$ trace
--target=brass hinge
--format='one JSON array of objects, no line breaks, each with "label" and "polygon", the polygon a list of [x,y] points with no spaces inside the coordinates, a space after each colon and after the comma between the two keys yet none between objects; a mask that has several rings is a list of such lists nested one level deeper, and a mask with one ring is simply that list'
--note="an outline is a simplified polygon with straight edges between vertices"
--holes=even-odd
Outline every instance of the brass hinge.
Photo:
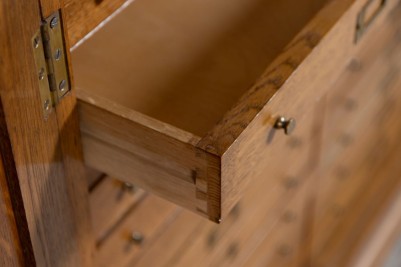
[{"label": "brass hinge", "polygon": [[53,109],[70,90],[70,79],[68,71],[68,64],[66,54],[62,24],[59,10],[58,11],[42,22],[40,28],[32,38],[32,42],[36,64],[36,70],[39,83],[39,87],[43,112],[46,119]]}]

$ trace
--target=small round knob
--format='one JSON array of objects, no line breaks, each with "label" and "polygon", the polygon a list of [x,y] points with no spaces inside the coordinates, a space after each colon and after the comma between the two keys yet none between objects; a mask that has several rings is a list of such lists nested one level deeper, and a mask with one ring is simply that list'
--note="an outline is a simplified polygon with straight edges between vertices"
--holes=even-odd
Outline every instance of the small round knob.
[{"label": "small round knob", "polygon": [[229,246],[227,250],[227,257],[234,258],[239,252],[239,245],[237,243],[233,243],[230,245]]},{"label": "small round knob", "polygon": [[132,231],[131,237],[131,241],[134,243],[139,245],[143,243],[144,239],[144,237],[142,233],[134,231],[133,233]]},{"label": "small round knob", "polygon": [[284,131],[286,135],[290,135],[294,130],[296,126],[296,122],[295,119],[291,118],[288,119],[282,116],[279,116],[276,121],[274,125],[274,128],[279,129],[284,129]]},{"label": "small round knob", "polygon": [[131,193],[135,193],[137,188],[133,184],[128,182],[124,182],[122,185],[122,189],[127,192]]},{"label": "small round knob", "polygon": [[56,27],[57,26],[59,21],[58,18],[59,17],[53,17],[50,22],[50,26],[52,29]]},{"label": "small round knob", "polygon": [[279,254],[283,257],[289,257],[292,252],[292,248],[289,246],[285,244],[282,244],[279,248],[278,250]]}]

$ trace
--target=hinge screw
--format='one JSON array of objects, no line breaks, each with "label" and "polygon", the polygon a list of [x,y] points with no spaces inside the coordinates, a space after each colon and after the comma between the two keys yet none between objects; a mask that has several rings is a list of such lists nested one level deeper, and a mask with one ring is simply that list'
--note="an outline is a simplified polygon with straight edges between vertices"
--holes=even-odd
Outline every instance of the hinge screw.
[{"label": "hinge screw", "polygon": [[50,102],[47,98],[47,100],[45,100],[44,104],[44,108],[46,111],[50,110]]},{"label": "hinge screw", "polygon": [[66,80],[62,80],[59,85],[59,89],[62,93],[65,89],[66,83]]},{"label": "hinge screw", "polygon": [[40,37],[38,36],[34,38],[33,42],[34,48],[38,48],[39,46],[40,41]]},{"label": "hinge screw", "polygon": [[60,60],[61,56],[62,53],[60,49],[56,49],[55,55],[54,56],[56,61]]},{"label": "hinge screw", "polygon": [[45,75],[45,71],[44,68],[41,68],[39,72],[39,80],[43,80]]},{"label": "hinge screw", "polygon": [[56,27],[58,23],[58,17],[53,17],[55,18],[52,18],[50,22],[50,26],[52,29]]}]

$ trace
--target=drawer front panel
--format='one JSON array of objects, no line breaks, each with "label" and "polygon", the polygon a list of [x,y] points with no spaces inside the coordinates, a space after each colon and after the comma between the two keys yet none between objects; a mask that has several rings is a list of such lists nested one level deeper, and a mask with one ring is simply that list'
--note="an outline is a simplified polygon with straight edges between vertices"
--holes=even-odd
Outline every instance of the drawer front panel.
[{"label": "drawer front panel", "polygon": [[143,199],[145,195],[144,191],[134,187],[132,184],[128,184],[109,177],[104,177],[90,193],[90,197],[89,199],[92,218],[93,232],[94,230],[95,237],[98,242],[105,238],[114,225],[127,213],[132,206],[138,203]]},{"label": "drawer front panel", "polygon": [[299,261],[300,258],[303,254],[306,246],[303,242],[303,236],[305,227],[309,222],[308,214],[306,211],[308,208],[308,197],[311,184],[305,185],[296,197],[289,203],[288,207],[284,209],[284,212],[275,226],[265,237],[263,241],[258,245],[255,251],[248,256],[248,260],[243,264],[239,264],[236,266],[261,266],[296,267],[301,265]]},{"label": "drawer front panel", "polygon": [[[400,20],[399,13],[399,7],[396,11],[390,14],[382,29],[373,31],[371,36],[366,36],[366,42],[362,51],[354,57],[354,61],[348,69],[334,86],[329,98],[327,116],[324,132],[323,160],[319,182],[319,189],[317,201],[315,227],[313,237],[313,258],[317,258],[335,238],[336,231],[348,216],[359,209],[358,205],[368,206],[372,203],[361,202],[361,198],[376,179],[387,179],[376,174],[383,167],[393,148],[397,146],[400,135],[401,126],[398,122],[401,102],[400,80],[401,60],[401,47],[399,43]],[[377,188],[377,203],[383,196],[381,190]]]},{"label": "drawer front panel", "polygon": [[[372,187],[376,180],[384,180],[383,183],[387,183],[389,189],[394,181],[386,180],[386,176],[380,176],[378,172],[385,169],[387,158],[392,156],[391,151],[398,145],[401,134],[401,124],[398,123],[398,117],[401,111],[401,95],[399,91],[400,82],[394,84],[394,88],[397,88],[396,92],[387,96],[393,99],[398,99],[394,104],[398,107],[388,111],[390,101],[382,102],[382,108],[371,119],[378,121],[385,113],[388,120],[384,123],[382,123],[379,131],[372,131],[372,133],[365,135],[363,139],[357,141],[352,148],[355,151],[348,153],[331,167],[331,170],[321,183],[330,188],[323,188],[318,197],[318,207],[316,213],[316,222],[314,235],[314,246],[315,256],[319,255],[324,245],[331,242],[331,238],[335,238],[335,228],[340,226],[345,219],[362,205],[368,206],[380,201],[385,195],[378,186],[376,196],[368,202],[361,202],[361,197],[368,188]],[[374,124],[367,126],[362,129],[374,129]],[[342,172],[345,168],[346,173]]]},{"label": "drawer front panel", "polygon": [[151,244],[154,240],[177,215],[180,210],[171,204],[159,198],[153,196],[149,196],[136,208],[131,211],[113,230],[108,237],[99,244],[96,258],[97,266],[125,266],[129,261],[140,253]]}]

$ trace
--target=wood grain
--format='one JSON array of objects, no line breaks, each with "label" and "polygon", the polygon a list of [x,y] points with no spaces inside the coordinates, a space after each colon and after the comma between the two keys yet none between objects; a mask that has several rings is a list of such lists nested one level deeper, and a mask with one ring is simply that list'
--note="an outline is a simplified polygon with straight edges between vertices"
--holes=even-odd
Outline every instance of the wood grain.
[{"label": "wood grain", "polygon": [[201,217],[188,211],[183,211],[178,214],[176,219],[162,231],[152,244],[141,253],[131,258],[125,266],[136,266],[140,267],[153,266],[169,265],[171,260],[179,256],[183,253],[187,251],[187,246],[191,245],[195,233],[202,232],[205,236],[209,233],[205,232],[206,225],[211,223],[206,221]]},{"label": "wood grain", "polygon": [[87,191],[80,147],[78,122],[75,110],[75,101],[72,94],[65,98],[47,120],[43,119],[42,106],[40,99],[35,65],[33,54],[32,36],[38,31],[41,20],[38,1],[33,0],[20,3],[13,1],[2,1],[1,30],[0,46],[2,51],[1,72],[1,100],[9,138],[11,144],[28,227],[37,266],[91,266],[92,253],[94,244],[91,238],[90,223],[87,198]]},{"label": "wood grain", "polygon": [[[370,223],[379,225],[378,219],[382,223],[378,216],[385,208],[386,199],[391,196],[399,183],[399,154],[393,158],[390,152],[387,159],[384,157],[381,165],[379,165],[379,169],[374,169],[370,168],[369,175],[369,181],[358,194],[353,204],[352,210],[350,207],[341,223],[333,233],[332,238],[314,260],[315,260],[314,266],[355,266],[353,260],[366,263],[373,264],[370,260],[378,255],[365,255],[368,257],[363,258],[355,252],[367,245],[366,240],[369,235],[369,227]],[[388,164],[394,164],[391,168]],[[362,249],[360,252],[363,255]]]},{"label": "wood grain", "polygon": [[[327,0],[310,0],[296,1],[292,0],[276,1],[251,0],[246,2],[239,0],[218,2],[210,0],[192,3],[181,0],[175,0],[168,2],[160,0],[154,1],[139,0],[134,1],[77,48],[73,52],[76,82],[79,89],[104,98],[135,111],[198,136],[204,136],[253,84],[281,51],[302,29]],[[284,30],[277,30],[276,25],[285,25]],[[204,13],[208,13],[208,21],[204,20]],[[106,105],[97,101],[96,105],[102,106]]]},{"label": "wood grain", "polygon": [[[222,158],[222,214],[229,210],[241,195],[237,188],[245,188],[252,177],[249,173],[258,166],[258,159],[263,158],[269,155],[269,144],[266,144],[266,133],[272,132],[275,119],[278,115],[297,118],[301,124],[304,115],[311,106],[330,89],[330,85],[340,74],[352,54],[357,48],[353,45],[355,16],[357,15],[365,1],[356,1],[349,7],[349,1],[333,1],[326,6],[295,40],[282,55],[278,57],[276,62],[271,65],[272,72],[267,72],[265,77],[266,81],[263,86],[259,86],[255,93],[244,97],[241,105],[249,104],[238,110],[231,119],[237,123],[232,128],[228,129],[231,122],[225,119],[221,126],[228,130],[219,133],[223,134],[215,140],[221,140],[214,147],[221,147],[225,152]],[[237,121],[242,117],[251,114],[260,107],[257,103],[264,100],[264,94],[274,93],[267,104],[263,102],[264,107],[250,124]],[[397,1],[390,2],[386,12],[390,12]],[[278,86],[273,83],[275,77],[280,77],[280,82]],[[240,129],[242,133],[237,139],[235,132]],[[313,44],[307,40],[313,35]],[[209,136],[202,140],[201,144],[208,140]],[[289,79],[283,78],[287,75],[292,75]],[[295,64],[287,64],[282,62],[291,62]]]},{"label": "wood grain", "polygon": [[[286,142],[282,145],[287,147],[286,159],[294,164],[282,168],[280,157],[272,164],[276,166],[273,171],[270,165],[271,161],[266,159],[265,170],[258,171],[258,179],[255,179],[248,189],[244,191],[244,198],[238,203],[236,208],[218,225],[203,222],[195,217],[182,215],[167,229],[152,247],[137,259],[133,259],[125,266],[157,266],[165,264],[169,266],[218,266],[243,266],[258,245],[262,242],[264,237],[270,238],[270,233],[274,230],[275,224],[281,224],[279,219],[283,214],[292,209],[292,199],[296,198],[293,203],[298,203],[298,197],[305,181],[312,170],[310,160],[313,160],[308,144],[311,140],[315,140],[319,137],[313,134],[311,125],[315,116],[307,116],[311,120],[301,126],[299,131],[292,137],[298,141]],[[169,241],[171,245],[163,249],[162,256],[156,249]],[[269,174],[276,179],[266,179],[266,170],[270,170]],[[176,232],[181,228],[185,229],[185,233]],[[183,221],[185,217],[189,221]],[[301,213],[298,218],[302,217]]]},{"label": "wood grain", "polygon": [[[11,200],[10,192],[8,187],[7,182],[5,171],[3,163],[3,158],[0,154],[0,219],[0,266],[22,266],[28,262],[24,259],[23,254],[23,248],[20,242],[19,232]],[[6,151],[2,152],[2,154]]]},{"label": "wood grain", "polygon": [[[357,252],[353,254],[350,266],[382,266],[390,250],[397,240],[401,232],[401,220],[399,211],[400,209],[401,197],[401,193],[396,186],[395,191],[383,205],[376,217],[367,228],[360,242],[361,245]],[[401,157],[401,153],[397,153],[392,157],[397,158]],[[393,175],[397,175],[393,169]],[[392,169],[387,166],[387,170]]]},{"label": "wood grain", "polygon": [[[324,32],[324,36],[319,36],[307,50],[297,50],[297,44],[288,48],[305,55],[300,66],[288,70],[291,76],[251,123],[239,127],[246,128],[235,141],[227,142],[228,152],[239,143],[244,142],[238,153],[238,158],[228,158],[226,165],[236,171],[235,166],[252,165],[243,167],[251,179],[248,192],[241,183],[231,187],[245,195],[239,206],[240,212],[227,214],[224,221],[218,226],[204,222],[186,211],[180,212],[174,220],[160,230],[160,236],[152,236],[152,241],[132,255],[123,255],[118,265],[124,266],[267,266],[353,266],[353,262],[364,266],[384,251],[387,242],[383,237],[398,232],[397,223],[386,222],[382,227],[380,216],[398,217],[386,211],[387,195],[398,194],[391,189],[398,186],[399,154],[392,153],[401,132],[401,126],[396,121],[400,112],[399,71],[399,30],[391,26],[399,24],[394,18],[393,8],[399,1],[392,1],[359,44],[355,47],[353,42],[355,17],[366,1],[333,1],[310,23]],[[102,141],[115,142],[119,150],[127,148],[134,152],[135,137],[129,136],[146,122],[159,133],[158,140],[176,133],[178,137],[174,138],[191,147],[198,137],[182,130],[128,110],[110,101],[105,113],[90,106],[83,109],[92,109],[91,127],[103,129],[96,146],[100,147]],[[273,143],[268,142],[267,129],[271,129],[273,115],[285,113],[297,115],[298,127],[292,139],[276,134]],[[95,112],[106,115],[124,109],[123,119],[117,118],[124,131],[112,130],[121,127],[110,119],[105,123],[94,117]],[[282,179],[295,176],[301,179],[301,190],[287,191],[280,187]],[[197,178],[195,187],[207,192],[210,182]],[[284,224],[291,217],[286,212],[296,208],[297,219],[295,224]],[[86,94],[85,105],[98,105],[98,99]],[[115,147],[105,151],[101,165],[107,164],[107,155],[115,155]],[[337,168],[346,166],[352,172],[350,178]],[[318,245],[314,243],[319,234],[315,230],[326,233]],[[259,153],[258,143],[268,145],[268,151]],[[319,191],[316,211],[313,203],[315,191]],[[348,64],[353,57],[359,60],[362,70],[354,63]],[[126,167],[126,176],[137,168]],[[219,164],[218,160],[211,171],[218,172]],[[144,157],[157,157],[145,150]],[[307,89],[299,90],[299,84],[309,85]],[[128,118],[138,124],[131,128]],[[258,142],[247,139],[262,136]],[[328,71],[318,68],[323,62]],[[134,215],[129,219],[140,218],[145,215]],[[314,173],[315,168],[322,168],[321,173]],[[132,164],[138,164],[138,159],[131,161],[126,160]],[[209,197],[198,192],[200,199]],[[180,161],[167,153],[167,158]],[[183,170],[179,167],[168,172]],[[354,100],[355,106],[347,100]],[[234,178],[230,174],[226,180]],[[163,170],[156,164],[158,170]]]},{"label": "wood grain", "polygon": [[[385,31],[377,29],[373,34],[366,39],[366,43],[362,44],[361,51],[354,56],[354,61],[334,85],[329,98],[324,138],[324,156],[322,161],[320,178],[318,182],[319,186],[316,213],[318,220],[315,226],[314,241],[315,253],[312,258],[321,253],[321,249],[324,242],[329,242],[328,238],[336,225],[340,224],[344,218],[343,210],[347,210],[358,197],[358,188],[363,188],[371,172],[367,167],[365,172],[360,171],[356,174],[358,168],[369,155],[369,148],[377,142],[378,146],[375,150],[370,149],[372,154],[383,155],[384,144],[395,142],[397,136],[389,135],[383,138],[383,133],[396,132],[397,123],[389,124],[385,122],[397,120],[397,102],[399,97],[397,82],[400,68],[399,64],[400,50],[397,34],[400,23],[395,13],[390,15],[383,27]],[[379,129],[375,122],[381,121]],[[372,129],[366,132],[362,129]],[[368,163],[368,165],[375,165],[375,163]],[[386,120],[381,120],[385,116]],[[337,122],[334,126],[333,121]]]},{"label": "wood grain", "polygon": [[43,19],[44,19],[50,16],[56,11],[63,7],[63,0],[39,0],[41,15]]},{"label": "wood grain", "polygon": [[[399,162],[400,155],[391,151],[397,150],[401,127],[397,118],[400,111],[400,69],[399,60],[401,53],[399,41],[400,10],[398,6],[387,18],[380,30],[372,31],[372,35],[366,39],[366,43],[362,45],[361,53],[355,55],[358,66],[353,63],[334,86],[338,92],[331,92],[333,101],[328,113],[330,117],[326,124],[327,131],[325,135],[325,158],[322,170],[325,174],[321,179],[325,190],[319,190],[317,217],[315,232],[313,237],[315,244],[315,254],[311,255],[314,260],[314,266],[323,266],[330,259],[334,266],[355,266],[359,264],[366,266],[379,266],[376,261],[383,253],[386,243],[383,238],[376,243],[369,232],[374,228],[381,229],[380,224],[392,224],[381,219],[379,215],[387,204],[385,199],[392,194],[387,190],[397,190],[398,177],[399,172],[392,162]],[[335,137],[342,131],[353,133],[354,138],[340,150],[335,143],[342,143]],[[328,122],[336,118],[341,121],[338,129]],[[355,102],[351,111],[349,105],[344,105],[347,99],[351,99]],[[387,228],[383,231],[398,231],[395,223],[393,227]],[[345,119],[340,114],[347,114],[352,120]],[[363,251],[364,246],[371,249],[369,253]],[[378,181],[382,181],[383,185],[375,185]],[[342,86],[347,88],[341,92]],[[344,247],[351,248],[343,251]],[[369,196],[364,199],[365,193]],[[333,165],[333,160],[338,162]],[[366,226],[368,230],[362,230]]]},{"label": "wood grain", "polygon": [[[101,267],[116,266],[123,266],[131,259],[151,244],[172,220],[177,216],[180,211],[180,209],[160,198],[153,196],[148,196],[140,206],[127,215],[124,221],[116,227],[114,232],[103,242],[99,245],[98,252],[96,259],[97,266]],[[132,234],[135,232],[143,236],[143,240],[139,242],[132,241]]]},{"label": "wood grain", "polygon": [[70,42],[72,46],[73,46],[93,30],[108,17],[111,15],[124,4],[128,0],[64,0],[64,10],[66,14],[66,19],[68,22],[68,30],[70,38]]},{"label": "wood grain", "polygon": [[[212,180],[219,175],[210,173],[218,161],[216,157],[198,150],[193,146],[197,139],[191,135],[175,129],[167,125],[149,118],[138,118],[136,112],[112,103],[105,110],[89,103],[80,102],[80,110],[81,130],[83,134],[83,145],[85,152],[85,160],[88,165],[126,181],[134,183],[138,186],[150,191],[178,204],[186,207],[216,221],[220,218],[219,213],[219,205],[208,207],[207,199],[196,197],[197,191],[206,193],[208,189],[208,179]],[[79,91],[80,98],[90,101],[103,101]],[[174,138],[154,130],[159,129],[172,134],[176,137]],[[217,183],[220,179],[215,179]]]},{"label": "wood grain", "polygon": [[[288,206],[283,214],[279,219],[280,220],[272,230],[257,247],[248,257],[246,262],[242,264],[242,266],[260,266],[295,267],[299,266],[298,256],[303,248],[302,237],[304,224],[307,219],[304,211],[306,207],[308,194],[311,185],[309,179],[308,185],[302,188],[297,194],[297,195]],[[228,262],[224,266],[230,266]],[[241,267],[241,263],[236,265]]]},{"label": "wood grain", "polygon": [[86,166],[86,174],[88,185],[88,187],[89,191],[93,191],[91,190],[96,187],[97,183],[100,182],[101,179],[104,178],[105,175],[101,172],[95,169]]},{"label": "wood grain", "polygon": [[[243,142],[245,136],[237,142],[231,139],[224,149],[215,150],[200,139],[238,99],[251,85],[276,56],[276,63],[289,56],[303,60],[320,40],[340,18],[347,8],[347,3],[328,5],[302,32],[301,40],[280,55],[280,50],[288,43],[317,11],[325,1],[313,2],[295,15],[291,13],[291,22],[286,30],[278,34],[272,22],[279,23],[282,18],[261,16],[266,7],[258,11],[255,21],[240,20],[239,2],[221,17],[221,9],[216,9],[213,19],[216,23],[204,24],[203,19],[190,15],[197,10],[194,6],[188,7],[188,12],[183,12],[181,20],[186,20],[188,24],[177,24],[175,13],[170,9],[147,2],[138,1],[128,7],[73,52],[75,75],[79,90],[81,121],[86,159],[90,165],[103,171],[124,179],[134,179],[128,176],[131,172],[137,179],[131,181],[176,203],[196,211],[216,221],[225,216],[239,198],[247,181],[246,177],[255,163],[267,153],[275,154],[265,147],[266,134],[272,129],[265,113],[255,127],[247,131],[253,137],[254,145]],[[185,32],[195,28],[205,33],[204,43],[189,39],[178,31],[171,36],[157,31],[151,31],[155,36],[145,34],[141,25],[146,25],[151,9],[160,16],[160,20]],[[214,45],[205,54],[212,59],[216,54],[223,53],[215,68],[209,68],[207,63],[200,63],[188,77],[188,63],[182,64],[178,61],[198,56],[205,48],[207,42]],[[176,44],[169,53],[151,51],[149,43],[156,38],[168,41],[173,35]],[[309,58],[305,73],[324,60],[332,46],[324,44],[313,60]],[[352,20],[347,17],[326,43],[336,43],[352,31],[341,32]],[[338,60],[327,67],[327,72],[314,79],[319,81],[316,87],[320,86],[330,73],[345,59],[346,53],[340,50]],[[235,47],[229,49],[232,38],[240,37],[222,28],[226,24],[250,32],[241,36]],[[130,45],[130,53],[123,53],[133,59],[117,60],[124,57],[115,54],[112,58],[106,53],[99,53],[94,51],[112,51],[119,54],[125,51],[121,45]],[[295,2],[286,1],[279,4],[271,2],[271,7],[282,13],[291,12],[287,7]],[[317,92],[308,86],[304,94],[305,106],[311,102],[306,101],[311,94],[317,97]],[[251,67],[247,73],[226,66],[242,66],[242,61]],[[255,1],[248,4],[251,15],[261,3]],[[167,185],[157,187],[159,177],[169,177]],[[237,58],[238,52],[244,49],[255,52],[251,54],[245,53],[242,59]],[[183,47],[194,47],[187,55],[182,55]],[[280,70],[290,75],[294,70],[291,66]],[[227,83],[215,83],[217,76],[221,82],[224,76],[231,81]],[[180,183],[183,187],[179,191],[185,196],[172,192]],[[233,162],[246,162],[246,166],[233,167]],[[138,178],[156,171],[159,176],[152,175],[147,179]],[[253,106],[252,99],[244,99],[240,102]],[[137,59],[145,55],[149,58],[135,65]],[[179,84],[168,82],[172,76],[179,80]],[[137,77],[128,79],[132,73],[142,73]],[[200,8],[209,8],[210,3],[202,3]],[[123,37],[125,42],[110,42]],[[128,24],[127,17],[137,18]],[[247,158],[241,159],[234,153],[239,153]],[[136,42],[138,38],[145,38],[144,42]],[[284,95],[289,99],[294,98],[289,93]],[[173,85],[174,91],[168,89],[168,84]],[[222,38],[221,42],[215,43],[215,38]],[[327,20],[326,13],[332,13],[336,10]],[[154,70],[159,70],[156,80]],[[226,151],[232,143],[231,151]],[[149,10],[143,14],[140,10]],[[158,28],[161,23],[152,26]],[[132,30],[130,36],[125,33]],[[303,83],[310,79],[305,77]],[[175,185],[167,187],[170,182]],[[234,71],[241,72],[237,76]],[[121,166],[122,161],[128,163]]]},{"label": "wood grain", "polygon": [[97,242],[101,242],[115,225],[120,221],[133,206],[141,202],[146,194],[143,191],[137,188],[129,188],[121,181],[108,177],[104,177],[102,181],[91,191],[90,198],[90,207],[93,225],[93,231]]},{"label": "wood grain", "polygon": [[77,234],[76,236],[78,249],[80,254],[80,264],[83,266],[92,266],[94,254],[94,239],[89,208],[89,197],[87,187],[87,183],[85,178],[86,174],[83,155],[78,114],[78,109],[75,91],[75,85],[71,63],[70,46],[69,38],[67,29],[68,25],[65,14],[65,10],[62,9],[61,14],[64,38],[64,42],[68,65],[68,71],[70,78],[71,90],[56,107],[55,111],[57,118],[59,137],[59,144],[61,148],[61,152],[63,157],[63,165],[65,178],[65,185],[69,199],[69,204],[72,211],[72,215]]},{"label": "wood grain", "polygon": [[[233,264],[230,266],[240,266],[249,256],[260,242],[261,237],[269,232],[277,221],[280,214],[291,208],[287,201],[298,195],[298,187],[302,186],[303,181],[311,170],[310,161],[314,158],[308,153],[312,152],[306,144],[311,140],[316,140],[317,136],[311,133],[312,129],[310,125],[313,120],[313,116],[309,116],[310,122],[303,124],[293,138],[298,141],[287,142],[283,145],[288,147],[287,158],[290,162],[298,158],[303,158],[287,168],[276,167],[271,175],[277,179],[266,179],[262,169],[259,177],[246,192],[244,198],[233,212],[219,225],[215,225],[185,211],[180,214],[157,238],[152,245],[142,252],[131,257],[124,266],[185,266],[189,264],[197,266],[218,266],[226,264]],[[235,246],[237,250],[236,255],[226,256]],[[268,163],[265,168],[269,168]]]}]

